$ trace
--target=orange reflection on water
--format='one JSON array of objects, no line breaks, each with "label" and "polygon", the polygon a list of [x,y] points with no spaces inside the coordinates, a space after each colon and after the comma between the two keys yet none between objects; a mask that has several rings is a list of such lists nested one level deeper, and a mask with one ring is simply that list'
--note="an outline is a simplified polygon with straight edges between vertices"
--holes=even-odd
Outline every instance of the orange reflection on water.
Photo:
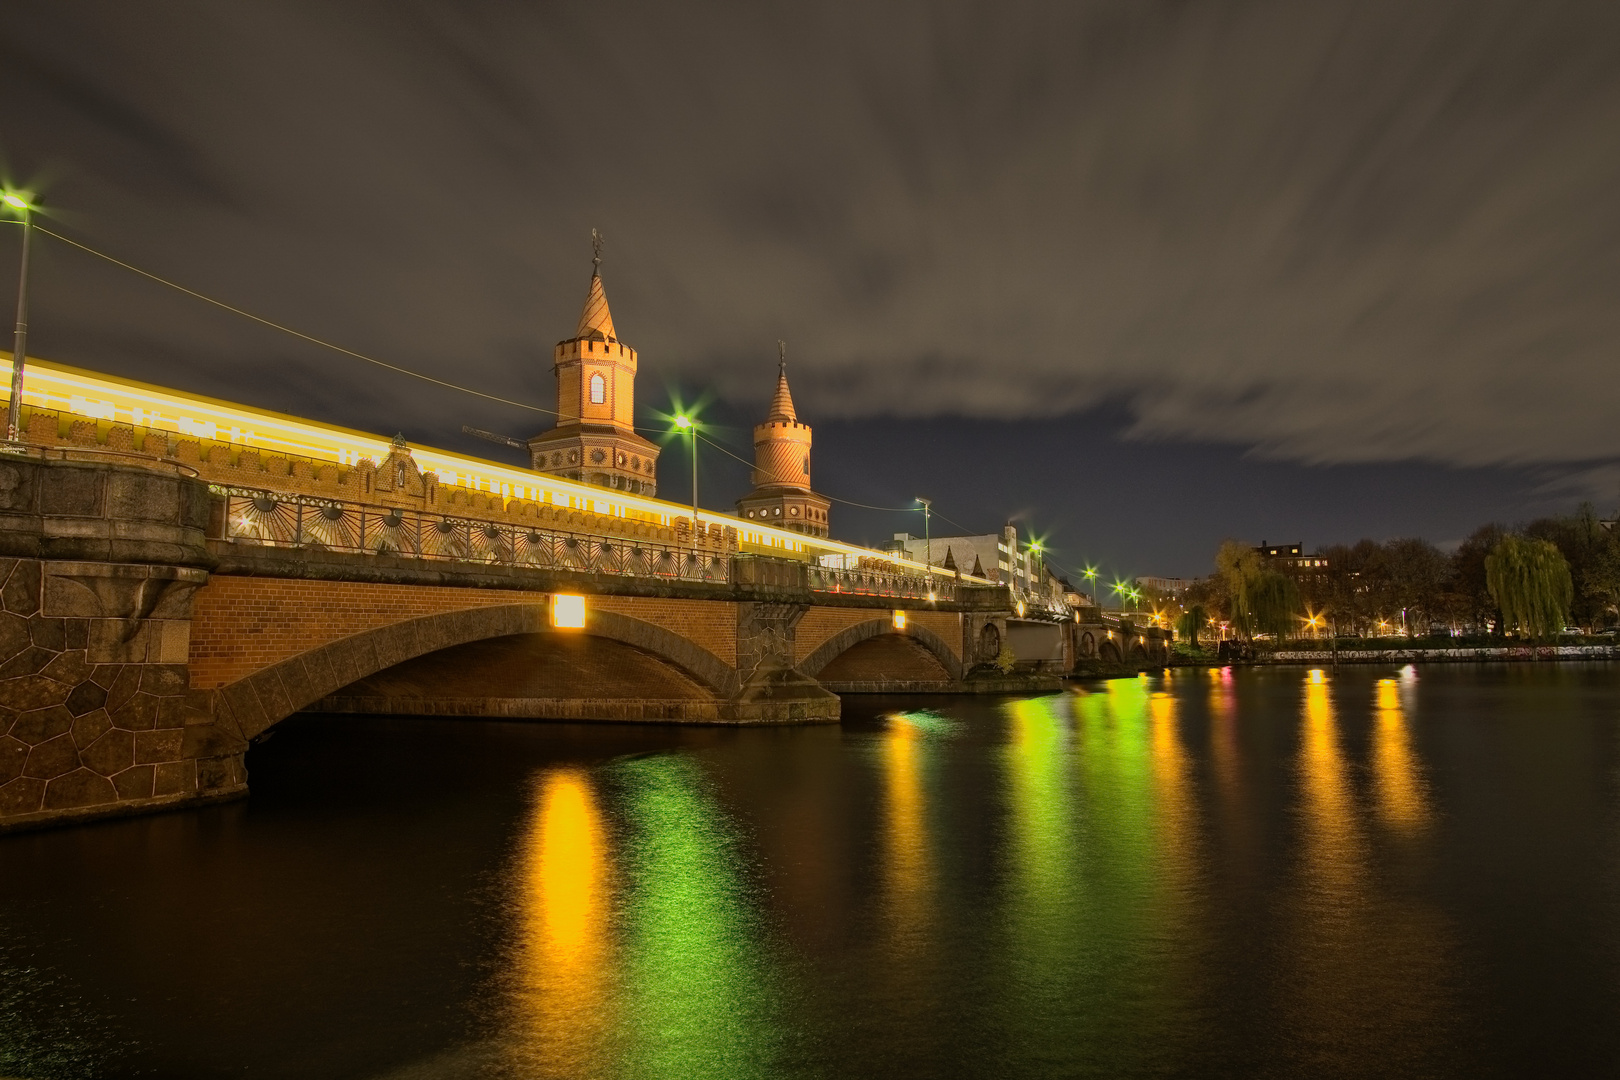
[{"label": "orange reflection on water", "polygon": [[1412,748],[1409,726],[1403,709],[1398,681],[1392,677],[1378,680],[1376,688],[1377,719],[1373,759],[1379,808],[1385,819],[1397,829],[1411,833],[1425,825],[1430,815],[1427,793],[1417,758]]},{"label": "orange reflection on water", "polygon": [[1307,826],[1304,844],[1309,868],[1317,888],[1326,892],[1322,898],[1333,904],[1346,904],[1355,899],[1354,892],[1363,873],[1361,837],[1355,817],[1354,797],[1339,743],[1338,727],[1327,678],[1321,670],[1312,670],[1307,677],[1302,754],[1302,782]]},{"label": "orange reflection on water", "polygon": [[1172,884],[1179,891],[1186,887],[1187,881],[1196,870],[1193,848],[1193,834],[1196,824],[1190,782],[1188,757],[1181,741],[1177,723],[1176,698],[1165,692],[1155,692],[1149,701],[1152,730],[1152,759],[1157,801],[1160,811],[1160,831],[1162,848],[1172,873]]},{"label": "orange reflection on water", "polygon": [[886,791],[886,855],[883,866],[888,904],[893,922],[892,940],[901,951],[910,951],[920,946],[927,923],[930,870],[920,763],[924,733],[903,714],[889,716],[883,754]]},{"label": "orange reflection on water", "polygon": [[582,772],[558,769],[544,776],[538,815],[526,840],[523,862],[524,910],[521,961],[516,976],[524,1037],[520,1051],[538,1075],[580,1076],[599,1059],[607,1029],[610,896],[605,832],[592,788]]},{"label": "orange reflection on water", "polygon": [[1213,722],[1211,736],[1211,757],[1224,794],[1233,798],[1238,792],[1240,775],[1237,741],[1236,705],[1232,672],[1229,667],[1208,670],[1209,682],[1208,706]]}]

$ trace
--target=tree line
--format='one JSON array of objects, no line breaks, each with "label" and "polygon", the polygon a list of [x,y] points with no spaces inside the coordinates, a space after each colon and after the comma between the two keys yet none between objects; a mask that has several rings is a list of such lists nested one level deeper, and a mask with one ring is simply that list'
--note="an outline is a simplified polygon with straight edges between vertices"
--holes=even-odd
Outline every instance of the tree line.
[{"label": "tree line", "polygon": [[1570,516],[1538,519],[1514,529],[1492,524],[1478,529],[1449,554],[1420,538],[1330,546],[1309,558],[1326,560],[1326,567],[1292,566],[1264,557],[1252,545],[1228,540],[1216,552],[1214,573],[1165,606],[1183,639],[1209,637],[1214,624],[1224,623],[1230,635],[1244,638],[1345,635],[1370,637],[1485,634],[1548,638],[1570,624],[1591,631],[1620,625],[1620,538],[1600,523],[1590,503]]}]

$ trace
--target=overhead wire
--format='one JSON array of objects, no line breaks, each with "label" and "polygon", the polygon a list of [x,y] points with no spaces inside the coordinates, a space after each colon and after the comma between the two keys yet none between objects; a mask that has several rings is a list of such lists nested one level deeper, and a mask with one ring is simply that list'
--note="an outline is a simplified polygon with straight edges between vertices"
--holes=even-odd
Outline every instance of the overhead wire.
[{"label": "overhead wire", "polygon": [[[149,280],[246,319],[303,341],[396,373],[448,389],[533,412],[560,417],[557,411],[493,394],[409,369],[334,343],[248,311],[168,279],[35,223],[33,228],[43,234]],[[873,505],[819,493],[830,501],[844,505],[882,512],[910,513],[923,511],[921,506],[890,507]],[[729,457],[751,468],[755,465],[717,442],[698,432],[697,437]],[[931,514],[968,533],[968,529],[940,512],[931,510]],[[655,429],[637,428],[650,433],[658,433]]]},{"label": "overhead wire", "polygon": [[33,228],[44,234],[148,279],[239,316],[299,339],[388,370],[439,386],[511,406],[552,416],[561,416],[556,411],[492,394],[441,379],[390,363],[300,331],[252,313],[152,273],[39,225],[35,224]]},{"label": "overhead wire", "polygon": [[[837,503],[873,510],[888,512],[920,512],[924,509],[920,506],[902,507],[898,508],[877,506],[861,503],[832,496],[822,492],[816,492],[822,497]],[[711,446],[735,460],[751,468],[755,467],[754,463],[750,462],[729,450],[723,445],[700,433],[698,437]]]}]

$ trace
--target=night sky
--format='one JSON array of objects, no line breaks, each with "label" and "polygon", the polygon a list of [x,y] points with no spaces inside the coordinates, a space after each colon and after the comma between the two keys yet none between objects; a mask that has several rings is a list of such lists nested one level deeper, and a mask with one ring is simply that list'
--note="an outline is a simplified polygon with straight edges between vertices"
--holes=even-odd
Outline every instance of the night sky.
[{"label": "night sky", "polygon": [[[833,497],[892,507],[927,494],[950,520],[983,532],[1017,516],[1071,566],[1090,561],[1119,574],[1200,574],[1223,536],[1319,545],[1371,536],[1455,541],[1478,526],[1620,499],[1620,6],[1614,3],[1354,2],[947,4],[83,3],[10,3],[0,46],[0,170],[46,202],[49,227],[195,289],[389,362],[551,409],[550,345],[572,333],[590,274],[590,228],[606,234],[603,276],[619,330],[642,354],[637,400],[649,426],[674,395],[705,400],[718,437],[743,454],[774,381],[777,338],[786,339],[799,414],[816,427],[816,486]],[[459,435],[462,423],[527,437],[548,418],[393,375],[234,318],[41,237],[35,251],[30,352],[61,361],[506,460],[513,454]],[[834,506],[835,535],[877,542],[921,517]],[[705,449],[702,502],[726,506],[747,487],[746,468]],[[687,498],[684,447],[672,446],[661,463],[661,495]],[[0,310],[14,289],[18,229],[0,228]]]}]

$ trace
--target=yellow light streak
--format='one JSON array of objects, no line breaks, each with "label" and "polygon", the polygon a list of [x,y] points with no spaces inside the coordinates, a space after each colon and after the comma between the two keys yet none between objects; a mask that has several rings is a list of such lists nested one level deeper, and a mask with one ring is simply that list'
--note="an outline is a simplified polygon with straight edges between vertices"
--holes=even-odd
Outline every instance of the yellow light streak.
[{"label": "yellow light streak", "polygon": [[[364,458],[380,463],[392,449],[390,438],[29,357],[23,400],[24,407],[49,409],[105,422],[122,423],[260,450],[354,466]],[[690,507],[588,485],[541,473],[413,444],[410,453],[420,468],[436,473],[442,484],[618,517],[653,521],[665,527],[692,514]],[[722,513],[699,510],[698,524],[735,528],[740,543],[800,554],[834,554],[881,559],[908,572],[951,578],[955,575],[884,552],[753,523]],[[10,353],[0,353],[0,386],[9,385],[12,366]],[[962,574],[964,581],[990,582]]]}]

